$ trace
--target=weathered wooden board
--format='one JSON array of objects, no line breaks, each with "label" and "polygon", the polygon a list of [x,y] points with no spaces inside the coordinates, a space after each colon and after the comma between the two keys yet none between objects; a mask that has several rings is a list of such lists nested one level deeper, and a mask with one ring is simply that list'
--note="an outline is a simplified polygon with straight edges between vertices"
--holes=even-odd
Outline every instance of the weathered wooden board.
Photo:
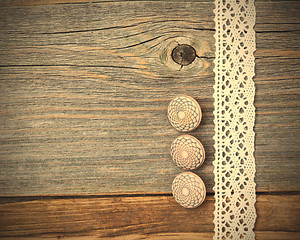
[{"label": "weathered wooden board", "polygon": [[[125,237],[124,236],[118,237],[112,237],[102,238],[102,240],[142,240],[140,239],[147,240],[200,240],[198,239],[205,240],[211,240],[215,234],[211,232],[212,233],[172,233],[150,234],[135,234],[129,235]],[[296,232],[288,232],[268,231],[264,232],[260,231],[255,231],[255,235],[257,240],[283,240],[281,239],[290,240],[300,239],[300,233]],[[62,238],[65,240],[99,240],[98,235],[92,236],[67,237]],[[41,237],[10,237],[9,240],[28,240],[26,239],[35,240],[41,240]],[[59,239],[56,234],[55,236],[43,236],[43,240],[55,239],[55,240]]]},{"label": "weathered wooden board", "polygon": [[[0,119],[1,123],[0,130],[0,195],[82,194],[102,194],[116,192],[170,192],[171,181],[180,170],[170,161],[169,148],[171,143],[179,134],[169,125],[166,114],[168,103],[175,95],[186,94],[195,97],[203,108],[203,122],[193,134],[203,142],[207,157],[205,164],[197,172],[205,181],[208,191],[212,193],[213,179],[213,100],[214,16],[212,11],[214,7],[213,2],[138,2],[134,1],[69,4],[54,4],[62,1],[30,1],[27,6],[5,7],[0,8]],[[257,114],[255,131],[256,135],[257,190],[261,192],[278,191],[298,191],[300,184],[299,173],[299,75],[299,12],[300,6],[299,2],[258,2],[257,7],[257,33],[256,72],[255,80],[257,92],[256,100]],[[197,50],[200,58],[190,66],[174,70],[175,64],[165,58],[175,41],[191,43]],[[22,1],[9,1],[12,6]]]},{"label": "weathered wooden board", "polygon": [[[171,233],[149,234],[137,234],[127,235],[126,237],[122,236],[118,237],[110,237],[100,238],[103,240],[142,240],[140,239],[147,240],[200,240],[198,239],[205,240],[211,240],[215,234],[212,232],[209,233]],[[291,232],[269,231],[255,231],[255,235],[257,240],[294,240],[300,238],[300,232]],[[74,237],[70,236],[62,238],[65,240],[99,240],[99,237],[96,235],[91,235],[87,236],[80,236]],[[10,237],[9,240],[28,240],[26,239],[35,240],[41,240],[41,237]],[[58,240],[56,239],[61,239],[58,235],[53,234],[53,236],[49,235],[43,237],[42,239],[47,240],[53,239]]]},{"label": "weathered wooden board", "polygon": [[[135,239],[131,235],[136,234],[183,233],[212,233],[214,228],[213,221],[214,200],[213,196],[208,196],[205,202],[199,208],[193,209],[186,209],[177,204],[172,196],[150,196],[146,197],[123,197],[67,199],[49,199],[3,204],[0,205],[0,237],[23,237],[27,236],[36,237],[55,237],[59,238],[92,236],[104,239],[118,236],[122,239]],[[257,232],[277,231],[288,236],[290,232],[300,232],[300,221],[299,217],[300,211],[299,200],[300,202],[300,195],[258,195],[256,206],[258,217],[255,228]]]}]

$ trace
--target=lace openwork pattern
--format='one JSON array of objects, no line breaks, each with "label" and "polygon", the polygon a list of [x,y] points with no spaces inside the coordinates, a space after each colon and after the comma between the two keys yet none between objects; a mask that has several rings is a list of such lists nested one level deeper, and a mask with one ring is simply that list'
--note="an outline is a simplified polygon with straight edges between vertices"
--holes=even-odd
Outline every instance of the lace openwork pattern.
[{"label": "lace openwork pattern", "polygon": [[215,103],[214,117],[215,129],[215,156],[214,165],[215,185],[214,189],[215,193],[215,209],[214,214],[215,234],[214,239],[256,239],[253,230],[256,218],[256,213],[254,205],[256,200],[254,179],[255,173],[254,144],[254,131],[253,131],[255,116],[254,99],[255,91],[253,79],[254,75],[254,66],[255,36],[254,28],[256,14],[254,4],[254,0],[215,0],[215,23],[216,31],[215,38],[216,42],[215,77],[214,95]]}]

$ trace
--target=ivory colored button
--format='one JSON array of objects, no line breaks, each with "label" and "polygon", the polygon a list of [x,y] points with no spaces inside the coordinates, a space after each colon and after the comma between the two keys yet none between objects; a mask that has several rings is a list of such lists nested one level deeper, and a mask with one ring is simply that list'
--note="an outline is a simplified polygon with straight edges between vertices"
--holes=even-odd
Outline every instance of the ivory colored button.
[{"label": "ivory colored button", "polygon": [[206,190],[205,185],[201,178],[197,175],[191,172],[183,172],[175,177],[172,184],[172,192],[175,199],[180,205],[186,208],[195,208],[202,204],[205,199],[206,195]]},{"label": "ivory colored button", "polygon": [[169,105],[168,110],[168,118],[172,126],[177,130],[183,132],[188,132],[193,130],[197,128],[201,122],[202,114],[200,106],[194,98],[187,96],[179,96],[172,100]]},{"label": "ivory colored button", "polygon": [[196,138],[190,135],[184,135],[180,136],[174,140],[171,146],[171,155],[173,160],[177,166],[184,169],[185,170],[193,170],[201,166],[203,163],[205,159],[205,151],[203,146],[200,141]]}]

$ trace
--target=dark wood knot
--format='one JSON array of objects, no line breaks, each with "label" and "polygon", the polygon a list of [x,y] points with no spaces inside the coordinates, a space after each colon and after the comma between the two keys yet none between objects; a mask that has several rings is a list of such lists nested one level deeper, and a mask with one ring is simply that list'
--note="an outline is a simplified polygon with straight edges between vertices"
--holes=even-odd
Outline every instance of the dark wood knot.
[{"label": "dark wood knot", "polygon": [[194,61],[196,57],[196,53],[195,49],[191,46],[187,44],[180,44],[174,48],[172,52],[172,57],[173,61],[182,66],[186,66],[190,64]]}]

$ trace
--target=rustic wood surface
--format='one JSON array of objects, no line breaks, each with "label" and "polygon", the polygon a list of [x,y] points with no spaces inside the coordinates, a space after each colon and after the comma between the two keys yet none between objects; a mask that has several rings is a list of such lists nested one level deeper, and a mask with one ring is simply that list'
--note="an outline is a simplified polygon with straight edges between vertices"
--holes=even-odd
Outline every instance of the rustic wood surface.
[{"label": "rustic wood surface", "polygon": [[[110,237],[100,238],[103,240],[161,240],[200,240],[198,239],[205,240],[211,240],[213,237],[213,233],[162,233],[158,234],[137,234],[127,235],[126,237],[122,236],[116,237]],[[287,236],[287,232],[267,231],[264,232],[260,231],[255,231],[256,239],[259,240],[294,240],[300,238],[300,233],[296,232],[289,232]],[[60,237],[60,235],[51,236],[43,236],[42,240],[43,239],[47,240],[48,239],[54,239],[75,240],[99,240],[99,236],[95,235],[71,237]],[[35,240],[41,240],[41,237],[11,237],[8,239],[15,240],[22,240],[26,239]]]},{"label": "rustic wood surface", "polygon": [[[213,235],[213,166],[213,95],[214,26],[213,1],[99,1],[77,0],[9,0],[0,2],[0,196],[0,237],[12,239],[50,239],[158,239],[211,239]],[[256,239],[300,239],[299,216],[300,165],[299,143],[300,104],[299,91],[300,61],[299,22],[300,3],[296,1],[257,1],[256,45],[256,126],[256,152],[257,214]],[[203,205],[195,210],[187,210],[180,207],[170,195],[172,181],[180,171],[172,161],[169,152],[172,141],[180,134],[173,129],[168,122],[166,111],[171,98],[181,94],[186,94],[196,98],[201,105],[203,117],[199,128],[193,134],[205,145],[206,159],[202,167],[196,171],[205,182],[209,195]],[[200,57],[194,63],[181,69],[169,59],[168,55],[177,42],[192,44]]]},{"label": "rustic wood surface", "polygon": [[[141,234],[178,233],[212,233],[214,227],[213,222],[214,200],[213,196],[208,196],[204,203],[199,208],[193,209],[186,209],[177,204],[172,196],[146,196],[142,197],[115,197],[91,198],[47,199],[0,204],[0,214],[1,224],[0,228],[1,236],[8,236],[12,237],[27,236],[33,237],[38,236],[63,238],[68,237],[79,237],[89,235],[99,239],[111,237],[127,237],[131,240],[130,236],[137,233]],[[256,224],[256,231],[261,232],[269,231],[273,232],[276,231],[280,234],[284,234],[284,232],[300,232],[300,208],[299,203],[300,199],[300,195],[259,195],[257,199],[256,209],[259,217]]]},{"label": "rustic wood surface", "polygon": [[[214,77],[213,73],[214,41],[213,2],[175,2],[171,4],[164,2],[129,2],[66,4],[56,4],[32,6],[2,7],[0,17],[1,56],[0,61],[1,81],[0,150],[2,167],[0,171],[0,191],[2,195],[79,194],[100,194],[112,192],[170,192],[171,182],[180,171],[170,159],[170,144],[179,135],[168,122],[166,110],[171,98],[181,94],[191,95],[199,101],[203,111],[203,118],[200,127],[192,134],[200,139],[206,150],[206,161],[198,172],[206,183],[208,192],[212,192],[213,180],[213,91]],[[255,82],[257,91],[256,100],[257,115],[255,128],[256,138],[257,190],[261,192],[278,191],[299,191],[299,104],[299,27],[298,22],[299,2],[274,2],[270,3],[257,3],[257,41]],[[197,63],[175,70],[171,62],[165,59],[170,47],[175,41],[186,41],[194,45],[200,57]]]}]

